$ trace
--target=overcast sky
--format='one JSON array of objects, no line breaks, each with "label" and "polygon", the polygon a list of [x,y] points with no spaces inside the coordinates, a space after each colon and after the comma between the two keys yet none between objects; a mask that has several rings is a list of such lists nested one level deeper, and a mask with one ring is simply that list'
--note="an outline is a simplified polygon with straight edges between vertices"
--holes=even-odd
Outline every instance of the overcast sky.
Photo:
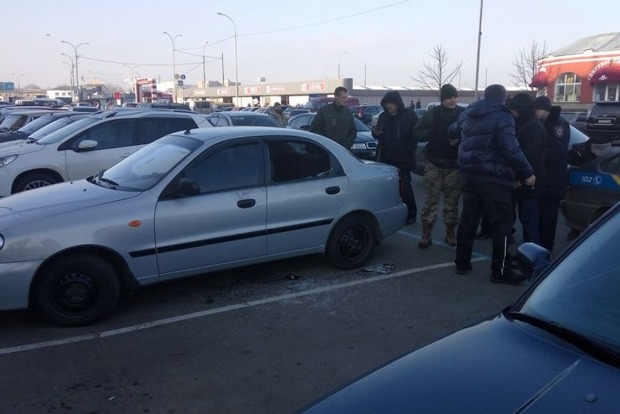
[{"label": "overcast sky", "polygon": [[[110,0],[88,1],[62,0],[0,0],[2,15],[0,82],[20,82],[22,87],[32,83],[47,89],[69,83],[70,65],[68,55],[74,57],[74,49],[63,40],[79,46],[78,74],[87,83],[98,80],[104,83],[122,86],[135,76],[168,80],[172,77],[172,43],[165,31],[175,38],[176,73],[186,75],[186,83],[194,84],[203,78],[203,50],[207,80],[222,80],[222,56],[225,78],[235,81],[234,27],[232,21],[216,13],[229,15],[236,25],[239,81],[245,85],[257,83],[260,77],[271,83],[337,78],[339,63],[342,76],[353,78],[354,85],[415,86],[411,76],[417,76],[423,62],[431,62],[430,53],[439,44],[448,53],[450,68],[462,63],[462,74],[453,81],[456,87],[474,88],[480,9],[480,0],[313,0],[306,1],[240,0]],[[497,83],[512,86],[513,61],[516,55],[535,41],[552,51],[580,38],[597,34],[619,31],[620,2],[609,0],[590,1],[582,0],[485,0],[483,7],[479,86]]]}]

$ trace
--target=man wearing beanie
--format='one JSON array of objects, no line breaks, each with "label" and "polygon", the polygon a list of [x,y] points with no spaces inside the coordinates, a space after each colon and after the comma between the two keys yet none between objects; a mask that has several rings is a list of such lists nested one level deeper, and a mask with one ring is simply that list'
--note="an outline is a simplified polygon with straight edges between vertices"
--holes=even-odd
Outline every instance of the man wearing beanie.
[{"label": "man wearing beanie", "polygon": [[492,246],[491,281],[499,283],[520,283],[524,278],[512,272],[512,260],[508,252],[508,240],[512,233],[514,211],[512,205],[512,192],[515,180],[529,186],[534,186],[536,178],[516,139],[514,118],[504,104],[506,97],[506,89],[501,85],[494,84],[486,88],[484,98],[469,105],[457,122],[451,126],[449,132],[451,139],[459,139],[458,163],[464,179],[462,190],[463,204],[457,235],[456,257],[455,261],[457,274],[467,274],[471,269],[471,259],[477,227],[481,217],[485,216],[492,232]]},{"label": "man wearing beanie", "polygon": [[560,116],[561,106],[552,106],[550,100],[545,96],[539,96],[534,100],[535,116],[542,121],[546,130],[547,140],[544,162],[546,178],[544,186],[537,183],[537,190],[539,190],[540,224],[540,245],[544,247],[549,251],[553,251],[560,201],[564,198],[568,182],[568,149],[570,138],[570,124]]},{"label": "man wearing beanie", "polygon": [[531,187],[518,184],[513,193],[514,202],[517,208],[519,219],[522,225],[523,242],[532,242],[540,245],[539,193],[545,182],[544,160],[546,147],[546,134],[543,124],[535,117],[534,108],[534,103],[530,95],[526,93],[517,93],[507,105],[515,119],[516,136],[522,150],[531,166],[536,177],[536,187]]},{"label": "man wearing beanie", "polygon": [[376,126],[372,130],[372,136],[379,141],[377,151],[377,161],[393,165],[400,169],[403,189],[402,201],[407,205],[408,213],[406,224],[414,224],[417,214],[417,207],[411,183],[411,173],[415,166],[415,153],[417,145],[413,131],[417,121],[417,115],[406,108],[400,94],[396,91],[391,91],[386,93],[381,102],[384,111],[379,115]]},{"label": "man wearing beanie", "polygon": [[446,226],[445,242],[452,247],[456,245],[455,227],[458,223],[459,215],[458,207],[462,182],[457,160],[458,146],[450,143],[447,134],[450,125],[456,121],[464,109],[457,105],[458,92],[455,87],[450,84],[444,84],[440,90],[440,104],[427,111],[418,122],[414,130],[417,142],[428,142],[424,149],[426,161],[423,181],[425,192],[425,202],[421,213],[422,229],[422,236],[418,244],[419,248],[428,248],[432,243],[431,231],[437,220],[439,201],[442,191],[444,196],[443,222]]}]

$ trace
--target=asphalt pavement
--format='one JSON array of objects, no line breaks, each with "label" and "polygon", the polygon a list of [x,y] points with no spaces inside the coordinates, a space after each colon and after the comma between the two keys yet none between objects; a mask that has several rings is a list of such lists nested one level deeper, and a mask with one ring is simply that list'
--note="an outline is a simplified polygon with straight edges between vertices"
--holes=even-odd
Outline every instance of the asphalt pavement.
[{"label": "asphalt pavement", "polygon": [[[337,387],[402,354],[421,347],[453,331],[494,315],[517,298],[527,287],[490,284],[490,240],[477,240],[473,273],[463,276],[454,274],[454,249],[443,243],[443,226],[436,226],[433,245],[427,249],[418,249],[420,223],[402,229],[378,246],[371,261],[362,269],[341,272],[332,268],[316,255],[212,274],[149,287],[123,299],[112,318],[87,328],[60,328],[46,324],[28,312],[0,312],[0,413],[228,413],[292,413]],[[560,226],[556,254],[566,245],[567,228]],[[420,177],[413,179],[419,206],[423,201]]]}]

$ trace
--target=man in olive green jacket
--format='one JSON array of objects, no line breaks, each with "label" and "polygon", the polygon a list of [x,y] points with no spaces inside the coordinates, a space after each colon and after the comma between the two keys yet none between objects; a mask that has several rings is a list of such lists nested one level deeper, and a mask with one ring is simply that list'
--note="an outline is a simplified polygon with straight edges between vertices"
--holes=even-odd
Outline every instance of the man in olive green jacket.
[{"label": "man in olive green jacket", "polygon": [[310,124],[310,131],[327,137],[340,144],[347,149],[350,150],[354,142],[356,135],[356,129],[352,112],[344,104],[348,97],[348,90],[341,86],[335,89],[334,96],[334,102],[320,108]]}]

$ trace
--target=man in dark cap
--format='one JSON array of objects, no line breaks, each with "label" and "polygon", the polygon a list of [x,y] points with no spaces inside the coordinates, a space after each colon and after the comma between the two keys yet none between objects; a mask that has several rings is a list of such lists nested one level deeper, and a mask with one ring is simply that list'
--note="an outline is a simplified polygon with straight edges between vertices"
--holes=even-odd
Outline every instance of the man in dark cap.
[{"label": "man in dark cap", "polygon": [[485,216],[492,231],[492,246],[491,281],[499,283],[519,283],[525,278],[516,274],[512,269],[512,260],[508,252],[508,241],[512,231],[514,212],[512,205],[512,191],[516,180],[527,186],[534,186],[536,178],[531,167],[521,149],[515,135],[515,121],[509,110],[505,107],[506,91],[502,85],[494,84],[486,88],[484,98],[469,105],[457,122],[451,126],[449,133],[452,139],[460,139],[458,161],[464,180],[462,191],[463,205],[457,233],[456,257],[455,261],[457,274],[467,274],[471,269],[471,259],[477,226],[481,217]]},{"label": "man in dark cap", "polygon": [[523,242],[540,243],[540,219],[539,194],[545,182],[544,160],[546,147],[546,133],[543,125],[535,116],[533,98],[527,93],[517,93],[510,101],[507,106],[515,118],[516,137],[525,156],[532,167],[536,180],[536,187],[531,187],[518,184],[513,193],[513,198],[522,227]]},{"label": "man in dark cap", "polygon": [[543,122],[547,136],[544,162],[546,178],[544,186],[537,184],[539,190],[540,226],[540,244],[549,251],[553,250],[557,224],[558,212],[560,201],[564,198],[568,182],[568,149],[570,138],[570,124],[560,115],[562,107],[558,106],[552,106],[551,102],[547,96],[539,96],[534,100],[535,116]]},{"label": "man in dark cap", "polygon": [[447,134],[450,125],[457,121],[464,108],[457,105],[458,91],[452,84],[444,84],[440,90],[440,104],[427,111],[418,122],[414,130],[417,142],[428,142],[424,149],[426,160],[423,182],[425,191],[425,203],[421,214],[422,230],[422,236],[418,244],[419,248],[428,248],[432,243],[432,229],[437,220],[439,201],[442,191],[444,196],[443,222],[446,226],[445,242],[451,246],[456,246],[455,230],[459,217],[459,203],[462,181],[457,161],[458,146],[450,143]]},{"label": "man in dark cap", "polygon": [[372,130],[372,134],[379,142],[377,152],[377,160],[400,168],[403,190],[402,198],[408,209],[406,224],[414,224],[417,214],[417,207],[411,183],[411,173],[415,165],[415,153],[417,145],[413,131],[417,121],[417,116],[414,111],[407,110],[401,96],[397,91],[391,91],[386,93],[381,102],[384,111],[379,115],[376,126]]}]

